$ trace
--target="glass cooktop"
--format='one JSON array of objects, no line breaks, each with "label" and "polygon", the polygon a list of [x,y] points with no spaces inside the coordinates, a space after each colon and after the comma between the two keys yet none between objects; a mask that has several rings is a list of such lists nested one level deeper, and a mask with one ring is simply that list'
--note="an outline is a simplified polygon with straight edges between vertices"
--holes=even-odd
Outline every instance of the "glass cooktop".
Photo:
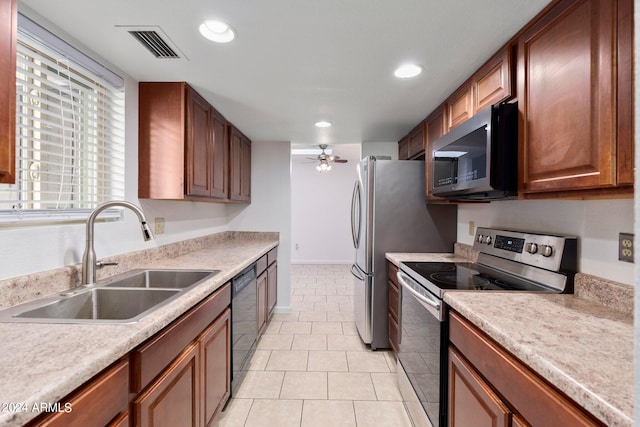
[{"label": "glass cooktop", "polygon": [[402,262],[408,269],[403,267],[403,271],[411,276],[414,280],[419,281],[422,285],[430,288],[429,284],[435,285],[439,290],[471,290],[532,291],[548,291],[551,290],[539,284],[528,281],[522,278],[508,276],[500,277],[489,269],[479,264],[460,262],[455,263],[449,262]]}]

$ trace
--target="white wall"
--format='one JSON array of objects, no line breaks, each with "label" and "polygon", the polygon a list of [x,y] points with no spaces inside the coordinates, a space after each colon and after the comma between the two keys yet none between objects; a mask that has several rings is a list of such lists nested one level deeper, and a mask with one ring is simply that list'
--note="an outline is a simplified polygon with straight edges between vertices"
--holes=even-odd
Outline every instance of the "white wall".
[{"label": "white wall", "polygon": [[481,226],[518,229],[578,236],[579,240],[579,271],[585,273],[629,284],[633,284],[634,264],[618,261],[618,233],[623,232],[634,232],[634,219],[633,200],[629,199],[615,200],[561,201],[557,200],[529,201],[521,200],[493,202],[486,204],[461,204],[458,208],[458,241],[472,245],[473,240],[469,232],[469,221],[473,221],[476,227]]},{"label": "white wall", "polygon": [[350,224],[351,195],[356,176],[356,166],[360,158],[360,144],[346,144],[333,147],[334,153],[342,158],[347,159],[348,163],[334,164],[331,171],[323,173],[316,171],[314,163],[305,162],[304,157],[292,159],[291,172],[292,247],[292,263],[350,263],[353,258],[353,249]]},{"label": "white wall", "polygon": [[276,312],[289,312],[291,308],[290,296],[291,224],[291,188],[290,165],[290,142],[252,142],[252,202],[249,206],[243,205],[228,205],[229,220],[228,229],[242,231],[267,231],[280,233],[280,242],[278,252],[278,291]]}]

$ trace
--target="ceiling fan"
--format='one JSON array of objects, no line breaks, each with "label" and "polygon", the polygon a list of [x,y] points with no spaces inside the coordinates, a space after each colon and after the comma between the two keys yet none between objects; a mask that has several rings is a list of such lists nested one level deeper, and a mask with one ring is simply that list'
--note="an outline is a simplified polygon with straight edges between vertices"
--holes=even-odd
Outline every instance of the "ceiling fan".
[{"label": "ceiling fan", "polygon": [[307,158],[317,162],[316,169],[320,172],[325,172],[330,171],[332,167],[330,163],[347,163],[348,160],[339,158],[339,156],[326,154],[325,150],[328,148],[328,144],[319,144],[319,148],[321,149],[321,153],[315,158]]}]

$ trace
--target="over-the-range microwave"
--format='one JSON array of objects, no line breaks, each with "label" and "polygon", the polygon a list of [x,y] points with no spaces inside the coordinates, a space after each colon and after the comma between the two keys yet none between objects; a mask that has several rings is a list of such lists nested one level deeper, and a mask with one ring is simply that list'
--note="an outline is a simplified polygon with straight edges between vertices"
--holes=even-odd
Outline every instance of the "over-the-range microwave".
[{"label": "over-the-range microwave", "polygon": [[435,141],[431,151],[431,191],[433,195],[459,200],[493,200],[517,197],[518,129],[518,112],[517,103],[504,103],[488,107]]}]

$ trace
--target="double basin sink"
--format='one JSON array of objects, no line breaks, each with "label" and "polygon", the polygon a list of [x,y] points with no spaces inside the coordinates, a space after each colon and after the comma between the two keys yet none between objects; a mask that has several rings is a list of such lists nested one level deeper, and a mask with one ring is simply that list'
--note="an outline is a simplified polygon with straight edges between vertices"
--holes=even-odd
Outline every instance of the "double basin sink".
[{"label": "double basin sink", "polygon": [[40,299],[0,311],[0,322],[65,323],[127,323],[137,321],[178,297],[185,292],[217,274],[220,270],[132,270],[96,285]]}]

